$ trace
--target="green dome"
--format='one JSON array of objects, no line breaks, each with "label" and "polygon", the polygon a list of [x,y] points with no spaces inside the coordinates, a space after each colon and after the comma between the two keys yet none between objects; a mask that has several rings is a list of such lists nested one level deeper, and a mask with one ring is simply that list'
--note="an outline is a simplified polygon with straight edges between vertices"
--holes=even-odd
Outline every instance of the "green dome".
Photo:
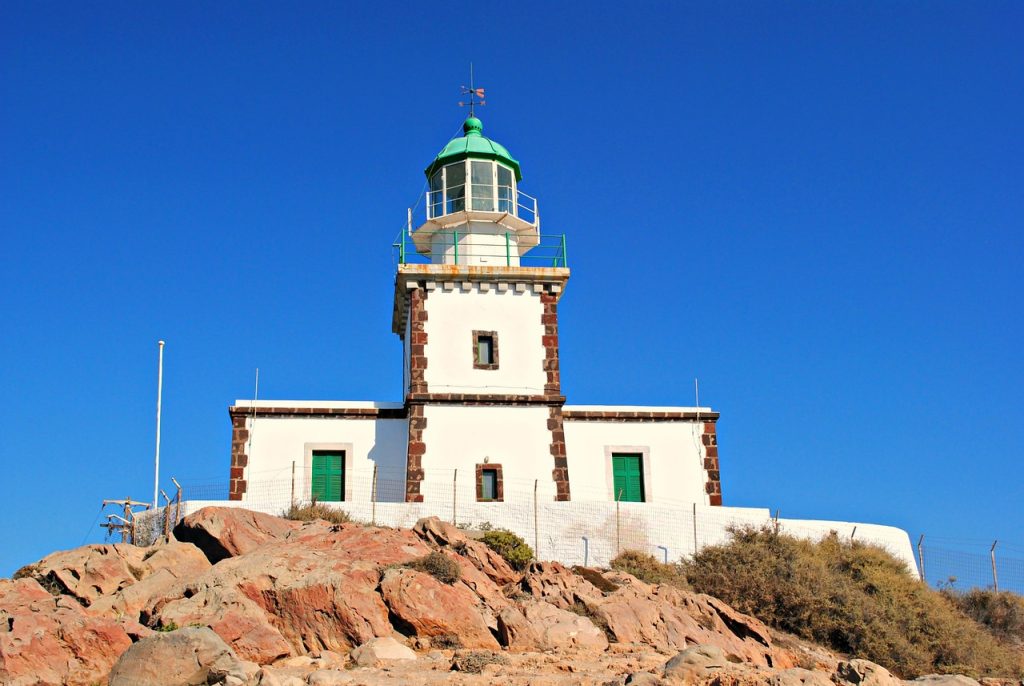
[{"label": "green dome", "polygon": [[519,162],[512,157],[505,147],[494,141],[483,136],[481,132],[483,127],[482,122],[474,116],[469,116],[463,126],[464,135],[450,141],[424,171],[428,178],[438,169],[444,165],[469,158],[476,159],[495,160],[510,167],[514,172],[517,181],[522,180]]}]

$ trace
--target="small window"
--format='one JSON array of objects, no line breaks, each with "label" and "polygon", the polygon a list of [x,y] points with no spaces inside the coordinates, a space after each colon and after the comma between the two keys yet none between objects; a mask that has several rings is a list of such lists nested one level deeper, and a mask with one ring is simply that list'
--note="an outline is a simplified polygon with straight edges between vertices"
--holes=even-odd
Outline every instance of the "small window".
[{"label": "small window", "polygon": [[479,369],[498,369],[498,337],[496,332],[490,331],[473,331],[473,367]]},{"label": "small window", "polygon": [[482,502],[486,501],[499,502],[503,501],[502,468],[500,464],[488,463],[476,465],[476,488],[477,500]]},{"label": "small window", "polygon": [[483,469],[481,477],[481,500],[497,500],[497,470],[493,469]]}]

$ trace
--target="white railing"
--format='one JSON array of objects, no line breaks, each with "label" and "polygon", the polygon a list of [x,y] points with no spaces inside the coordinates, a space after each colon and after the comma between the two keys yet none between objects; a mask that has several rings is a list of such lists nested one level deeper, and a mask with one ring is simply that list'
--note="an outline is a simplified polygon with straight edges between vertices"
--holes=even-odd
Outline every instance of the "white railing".
[{"label": "white railing", "polygon": [[[539,219],[537,199],[519,190],[514,186],[473,185],[469,183],[445,189],[426,191],[424,195],[425,219],[433,219],[468,210],[476,212],[490,212],[513,215],[534,226],[539,226]],[[489,191],[486,195],[479,192],[483,190]],[[410,212],[410,225],[413,218]]]}]

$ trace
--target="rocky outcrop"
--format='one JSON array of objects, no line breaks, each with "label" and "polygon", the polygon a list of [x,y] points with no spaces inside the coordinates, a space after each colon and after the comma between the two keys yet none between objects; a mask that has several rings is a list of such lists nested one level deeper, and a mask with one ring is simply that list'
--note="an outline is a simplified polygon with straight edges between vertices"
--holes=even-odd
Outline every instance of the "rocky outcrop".
[{"label": "rocky outcrop", "polygon": [[141,627],[87,614],[77,600],[67,596],[55,597],[30,577],[14,580],[0,579],[0,683],[10,686],[88,686],[104,679],[117,659],[133,643],[128,631],[138,636],[149,633]]},{"label": "rocky outcrop", "polygon": [[[626,683],[680,683],[715,686],[908,686],[880,667],[864,660],[800,659],[801,666],[822,665],[822,669],[796,669],[793,655],[777,647],[765,625],[716,599],[665,585],[648,585],[624,573],[569,569],[557,563],[533,563],[524,575],[513,570],[487,546],[435,518],[421,520],[412,531],[319,522],[299,523],[237,509],[215,508],[193,514],[177,531],[188,531],[198,545],[167,540],[152,547],[91,546],[55,554],[21,570],[19,581],[0,580],[0,684],[19,686],[66,683],[76,686],[102,682],[117,661],[110,684],[178,683],[229,686],[381,684],[380,673],[413,684],[444,684],[454,668],[462,684],[493,683],[511,670],[525,678],[508,683]],[[439,579],[410,565],[434,550],[458,564],[459,576]],[[962,676],[922,678],[916,686],[978,686]],[[664,655],[678,652],[666,665]]]},{"label": "rocky outcrop", "polygon": [[216,633],[207,628],[187,628],[165,633],[157,633],[138,642],[122,654],[110,673],[109,686],[204,686],[211,683],[223,682],[229,675],[241,680],[249,680],[250,673],[233,652]]}]

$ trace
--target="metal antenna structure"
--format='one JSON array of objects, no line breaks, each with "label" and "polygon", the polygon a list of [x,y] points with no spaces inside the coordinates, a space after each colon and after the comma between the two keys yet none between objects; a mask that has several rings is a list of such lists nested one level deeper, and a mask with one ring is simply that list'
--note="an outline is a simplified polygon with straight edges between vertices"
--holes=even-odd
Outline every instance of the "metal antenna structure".
[{"label": "metal antenna structure", "polygon": [[475,116],[474,109],[476,105],[485,106],[485,88],[481,87],[479,88],[475,87],[473,69],[472,63],[470,63],[470,83],[469,87],[461,86],[461,94],[470,96],[468,101],[459,101],[459,107],[469,106],[469,117]]}]

